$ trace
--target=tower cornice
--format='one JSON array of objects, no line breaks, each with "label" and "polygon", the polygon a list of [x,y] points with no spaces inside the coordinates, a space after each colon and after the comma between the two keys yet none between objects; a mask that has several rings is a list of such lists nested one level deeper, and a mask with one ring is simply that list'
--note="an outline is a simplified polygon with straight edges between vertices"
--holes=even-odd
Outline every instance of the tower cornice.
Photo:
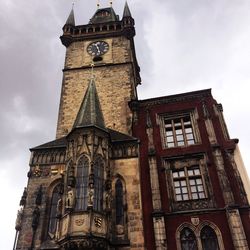
[{"label": "tower cornice", "polygon": [[113,22],[97,24],[91,24],[75,26],[71,25],[65,25],[63,28],[63,34],[60,38],[64,46],[68,47],[72,42],[81,41],[92,39],[106,38],[113,37],[123,36],[128,38],[129,39],[133,38],[135,35],[135,30],[133,25],[126,25],[121,21],[117,21]]}]

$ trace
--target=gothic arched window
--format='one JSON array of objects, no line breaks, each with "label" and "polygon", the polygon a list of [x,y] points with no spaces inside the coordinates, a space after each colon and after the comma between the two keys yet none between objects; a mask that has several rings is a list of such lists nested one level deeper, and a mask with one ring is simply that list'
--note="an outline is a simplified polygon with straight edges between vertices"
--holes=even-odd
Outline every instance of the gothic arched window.
[{"label": "gothic arched window", "polygon": [[55,234],[56,229],[57,215],[57,208],[58,202],[61,197],[60,193],[60,189],[61,187],[59,183],[53,190],[52,196],[51,199],[50,212],[49,217],[49,221],[48,232],[50,236]]},{"label": "gothic arched window", "polygon": [[119,179],[118,178],[115,184],[115,202],[116,220],[116,225],[123,225],[124,223],[124,204],[123,189],[123,185],[121,180]]},{"label": "gothic arched window", "polygon": [[195,236],[192,230],[187,227],[186,227],[184,228],[183,228],[180,234],[181,248],[183,250],[198,250],[197,245],[196,237]]},{"label": "gothic arched window", "polygon": [[218,242],[217,237],[214,231],[211,227],[207,226],[206,226],[202,228],[200,236],[202,244],[202,249],[205,250],[219,250]]},{"label": "gothic arched window", "polygon": [[104,164],[103,160],[101,156],[98,156],[94,161],[94,200],[94,204],[93,206],[94,210],[99,211],[101,211],[103,207],[103,193],[104,175]]},{"label": "gothic arched window", "polygon": [[86,156],[82,156],[79,160],[77,166],[76,185],[76,210],[87,210],[88,200],[88,192],[89,172],[89,161],[87,157]]}]

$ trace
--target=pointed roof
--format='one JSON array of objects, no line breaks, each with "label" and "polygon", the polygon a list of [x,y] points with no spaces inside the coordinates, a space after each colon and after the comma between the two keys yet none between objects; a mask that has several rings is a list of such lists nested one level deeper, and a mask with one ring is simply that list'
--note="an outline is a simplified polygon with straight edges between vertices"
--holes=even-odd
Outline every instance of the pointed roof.
[{"label": "pointed roof", "polygon": [[126,0],[124,8],[123,17],[132,17],[129,7],[127,2]]},{"label": "pointed roof", "polygon": [[75,26],[75,22],[74,13],[73,7],[72,9],[65,24],[68,25],[70,25]]},{"label": "pointed roof", "polygon": [[95,126],[100,127],[98,128],[106,129],[104,121],[103,115],[100,104],[99,99],[95,85],[94,79],[90,79],[89,85],[84,97],[78,113],[74,124],[73,129],[78,127]]},{"label": "pointed roof", "polygon": [[109,8],[104,8],[98,9],[90,20],[89,24],[102,23],[115,21],[119,21],[119,16],[117,15],[112,7],[107,7]]}]

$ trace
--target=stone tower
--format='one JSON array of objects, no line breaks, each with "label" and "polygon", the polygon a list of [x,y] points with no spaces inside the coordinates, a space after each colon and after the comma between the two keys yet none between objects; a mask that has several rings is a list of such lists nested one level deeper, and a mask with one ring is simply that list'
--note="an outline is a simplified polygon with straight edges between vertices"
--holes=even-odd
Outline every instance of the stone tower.
[{"label": "stone tower", "polygon": [[128,106],[128,102],[137,98],[136,86],[140,83],[139,67],[136,59],[133,36],[135,35],[134,22],[128,6],[126,2],[122,19],[121,21],[113,8],[98,9],[87,25],[75,26],[74,14],[73,9],[70,14],[66,23],[63,28],[63,34],[61,38],[62,43],[66,46],[66,52],[65,67],[63,71],[63,80],[57,130],[57,138],[67,135],[71,129],[82,99],[83,94],[86,90],[90,77],[92,61],[95,65],[95,80],[100,100],[105,122],[107,127],[115,129],[123,133],[131,134],[131,127],[132,115]]},{"label": "stone tower", "polygon": [[143,235],[138,150],[139,141],[132,136],[132,129],[133,113],[129,107],[128,102],[137,99],[136,87],[140,82],[139,68],[136,58],[133,38],[135,34],[134,21],[126,2],[122,19],[117,15],[112,7],[97,10],[87,25],[75,26],[74,10],[72,10],[63,28],[62,42],[66,47],[66,55],[57,128],[56,140],[31,149],[30,170],[28,174],[28,184],[24,191],[20,204],[21,208],[19,212],[16,225],[17,235],[16,249],[24,250],[35,249],[144,249],[144,239]]}]

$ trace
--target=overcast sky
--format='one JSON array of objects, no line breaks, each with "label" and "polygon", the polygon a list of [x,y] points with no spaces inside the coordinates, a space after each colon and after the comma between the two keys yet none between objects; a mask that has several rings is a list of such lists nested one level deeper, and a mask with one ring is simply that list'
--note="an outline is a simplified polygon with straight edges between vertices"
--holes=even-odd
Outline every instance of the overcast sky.
[{"label": "overcast sky", "polygon": [[[250,156],[249,152],[250,144],[248,127],[250,123],[250,14],[250,0],[129,0],[129,5],[136,22],[136,44],[138,61],[141,68],[142,84],[138,90],[140,99],[173,94],[203,89],[212,88],[213,95],[218,102],[223,104],[225,117],[231,137],[240,139],[240,147],[245,164],[250,174]],[[60,42],[59,37],[62,33],[61,29],[71,9],[72,1],[66,0],[0,0],[0,7],[0,96],[0,127],[1,139],[0,162],[0,221],[1,249],[12,249],[14,238],[14,225],[19,202],[24,187],[27,183],[27,177],[29,158],[30,154],[28,149],[32,147],[54,139],[55,133],[62,77],[62,70],[64,62],[65,48]],[[96,0],[77,0],[75,6],[76,24],[86,24],[93,14],[96,8]],[[124,0],[114,0],[113,6],[117,14],[122,15]],[[105,7],[109,5],[109,0],[101,0],[101,6]]]}]

